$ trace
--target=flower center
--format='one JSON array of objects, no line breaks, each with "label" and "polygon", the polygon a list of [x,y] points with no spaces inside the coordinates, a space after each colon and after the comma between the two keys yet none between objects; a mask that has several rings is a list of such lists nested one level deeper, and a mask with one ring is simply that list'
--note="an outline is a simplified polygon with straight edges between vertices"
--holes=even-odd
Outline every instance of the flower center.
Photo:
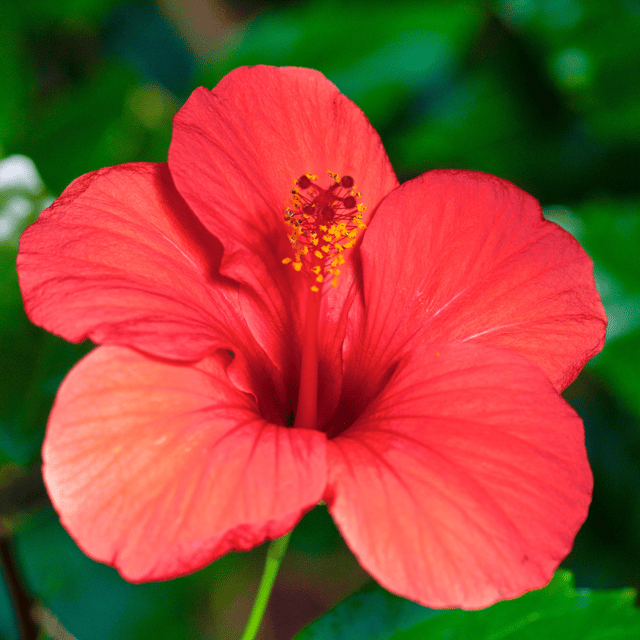
[{"label": "flower center", "polygon": [[345,262],[344,251],[353,247],[359,231],[367,227],[362,220],[362,213],[366,210],[366,206],[358,201],[361,197],[351,176],[340,176],[336,173],[328,171],[329,185],[326,189],[317,184],[318,176],[308,173],[299,178],[292,189],[291,204],[285,210],[284,220],[292,228],[288,235],[295,256],[282,259],[283,264],[291,264],[296,271],[305,273],[312,281],[310,288],[312,292],[320,292],[324,279],[330,279],[333,287],[337,286],[341,267]]},{"label": "flower center", "polygon": [[292,264],[294,270],[303,273],[310,281],[305,310],[305,317],[303,327],[299,393],[293,428],[317,429],[318,355],[318,327],[321,302],[321,292],[324,281],[330,279],[333,287],[337,286],[341,267],[345,262],[344,252],[354,247],[359,231],[366,228],[361,215],[367,209],[359,200],[362,196],[357,190],[353,176],[341,176],[328,170],[328,186],[324,188],[318,184],[318,176],[308,173],[298,178],[291,191],[291,202],[285,211],[284,220],[291,230],[288,234],[294,254],[294,258],[286,257],[281,261],[285,264]]}]

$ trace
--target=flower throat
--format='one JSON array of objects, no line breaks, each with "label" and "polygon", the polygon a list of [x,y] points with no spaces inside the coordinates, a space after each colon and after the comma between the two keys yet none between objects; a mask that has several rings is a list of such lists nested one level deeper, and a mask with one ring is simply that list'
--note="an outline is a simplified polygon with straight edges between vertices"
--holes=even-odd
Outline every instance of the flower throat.
[{"label": "flower throat", "polygon": [[362,213],[366,210],[366,206],[358,201],[361,197],[351,176],[340,176],[328,170],[329,186],[325,189],[317,184],[318,176],[308,173],[299,178],[292,189],[291,204],[285,210],[284,220],[292,228],[288,236],[294,252],[294,258],[287,257],[281,261],[285,264],[291,264],[295,270],[304,273],[311,281],[310,290],[319,294],[325,281],[330,280],[332,286],[337,287],[340,268],[345,262],[344,251],[353,247],[359,231],[367,227],[362,220]]}]

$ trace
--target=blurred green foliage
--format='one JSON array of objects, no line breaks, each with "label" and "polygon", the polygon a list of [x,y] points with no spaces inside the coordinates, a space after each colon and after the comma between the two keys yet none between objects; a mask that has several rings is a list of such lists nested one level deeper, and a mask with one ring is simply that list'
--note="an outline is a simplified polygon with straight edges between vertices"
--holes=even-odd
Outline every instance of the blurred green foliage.
[{"label": "blurred green foliage", "polygon": [[[182,3],[177,0],[37,0],[0,4],[0,233],[0,507],[4,529],[13,533],[19,562],[31,593],[79,640],[122,638],[234,638],[244,623],[265,550],[229,555],[198,574],[163,584],[129,585],[112,570],[87,559],[63,530],[49,506],[37,469],[47,415],[61,378],[92,345],[71,345],[32,326],[23,313],[15,271],[18,235],[75,177],[103,166],[132,161],[165,161],[171,134],[171,118],[192,89],[199,85],[211,87],[229,70],[243,64],[297,65],[319,69],[361,106],[379,132],[401,181],[436,167],[454,167],[486,171],[507,178],[539,198],[549,216],[574,234],[594,258],[597,283],[611,321],[607,346],[565,394],[584,419],[595,482],[593,507],[566,565],[574,571],[579,586],[598,588],[640,587],[640,130],[640,5],[633,0],[503,0],[499,2],[426,0],[386,4],[357,1]],[[324,507],[319,507],[306,516],[292,538],[262,637],[282,640],[369,580],[344,546]],[[559,576],[549,589],[497,607],[531,613],[542,593],[571,598],[593,612],[629,611],[629,591],[591,597],[574,591]],[[0,590],[0,638],[18,638],[7,595]],[[404,601],[385,604],[407,623],[425,611]],[[446,616],[464,626],[470,619],[451,612],[423,624],[440,624]],[[451,622],[454,637],[485,638],[489,635],[465,635]],[[14,167],[22,166],[22,179],[9,179]]]}]

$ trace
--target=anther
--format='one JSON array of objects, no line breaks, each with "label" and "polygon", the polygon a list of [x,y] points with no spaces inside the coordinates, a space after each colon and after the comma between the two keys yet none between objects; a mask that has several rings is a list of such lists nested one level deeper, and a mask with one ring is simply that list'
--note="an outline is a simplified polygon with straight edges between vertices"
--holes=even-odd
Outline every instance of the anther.
[{"label": "anther", "polygon": [[315,174],[307,173],[300,176],[291,191],[290,205],[285,209],[284,222],[290,227],[289,238],[295,257],[282,259],[283,264],[292,264],[293,270],[302,271],[310,276],[310,288],[312,292],[319,292],[322,284],[330,280],[333,287],[337,286],[336,278],[341,272],[336,268],[345,263],[344,251],[355,247],[357,234],[366,227],[361,213],[367,208],[359,201],[361,195],[357,190],[353,177],[347,175],[340,178],[337,173],[327,171],[329,182],[327,186],[320,185]]}]

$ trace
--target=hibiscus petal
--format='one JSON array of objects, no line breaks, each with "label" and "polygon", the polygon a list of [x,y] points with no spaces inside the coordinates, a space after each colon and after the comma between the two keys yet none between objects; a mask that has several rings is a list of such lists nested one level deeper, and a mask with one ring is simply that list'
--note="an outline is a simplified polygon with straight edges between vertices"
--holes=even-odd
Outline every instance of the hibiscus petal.
[{"label": "hibiscus petal", "polygon": [[[245,316],[257,340],[275,362],[286,362],[288,356],[301,353],[300,337],[304,323],[303,306],[310,283],[281,259],[293,256],[287,233],[292,230],[283,222],[284,213],[291,200],[291,189],[302,174],[315,173],[321,186],[328,186],[328,170],[353,177],[369,214],[398,183],[379,137],[361,110],[320,73],[307,68],[242,67],[227,74],[212,91],[199,87],[175,117],[168,162],[177,188],[205,226],[221,240],[225,250],[220,270],[229,277],[247,284],[257,293],[261,307],[242,306]],[[345,323],[341,315],[352,299],[354,274],[350,260],[342,268],[338,288],[329,287],[324,297],[320,333],[320,388],[325,396],[319,404],[329,415],[337,402],[342,368],[341,353]],[[289,361],[283,368],[299,368],[299,361]]]},{"label": "hibiscus petal", "polygon": [[237,348],[243,325],[245,336],[249,336],[237,299],[237,288],[217,271],[222,252],[221,244],[207,232],[176,192],[166,165],[141,163],[107,168],[81,176],[22,235],[17,265],[26,311],[33,322],[71,341],[78,342],[88,338],[97,343],[115,343],[129,345],[159,356],[194,361],[212,348],[224,346]]},{"label": "hibiscus petal", "polygon": [[355,370],[380,368],[380,363],[397,361],[399,355],[418,343],[473,341],[516,350],[543,369],[559,391],[570,384],[586,362],[603,347],[606,317],[594,284],[591,260],[570,235],[553,223],[543,220],[538,201],[509,182],[483,173],[460,171],[433,171],[400,186],[383,201],[362,242],[365,306],[360,312],[367,322],[351,367]]},{"label": "hibiscus petal", "polygon": [[506,350],[472,344],[419,346],[404,358],[384,391],[353,426],[328,443],[330,477],[325,500],[347,542],[362,564],[385,588],[430,607],[480,608],[543,586],[571,548],[575,534],[586,517],[592,488],[581,420],[556,392],[544,374],[527,360]]},{"label": "hibiscus petal", "polygon": [[54,505],[65,527],[89,556],[115,566],[130,582],[172,578],[198,569],[232,549],[247,550],[267,539],[277,538],[292,528],[303,513],[319,501],[326,483],[326,439],[320,432],[287,428],[268,423],[257,414],[254,400],[234,387],[226,377],[222,363],[213,356],[194,366],[165,364],[121,347],[99,347],[74,367],[61,386],[50,418],[43,451],[45,481]]},{"label": "hibiscus petal", "polygon": [[280,261],[291,253],[283,217],[297,179],[308,172],[317,174],[319,184],[324,185],[328,170],[353,177],[369,209],[374,208],[398,183],[378,135],[360,109],[319,72],[310,69],[258,66],[239,68],[226,75],[213,90],[196,89],[174,119],[173,136],[169,152],[169,165],[177,188],[208,229],[220,239],[225,248],[222,271],[231,277],[248,283],[260,292],[263,288],[262,272],[273,278],[277,272],[296,276],[290,268],[284,269]]}]

